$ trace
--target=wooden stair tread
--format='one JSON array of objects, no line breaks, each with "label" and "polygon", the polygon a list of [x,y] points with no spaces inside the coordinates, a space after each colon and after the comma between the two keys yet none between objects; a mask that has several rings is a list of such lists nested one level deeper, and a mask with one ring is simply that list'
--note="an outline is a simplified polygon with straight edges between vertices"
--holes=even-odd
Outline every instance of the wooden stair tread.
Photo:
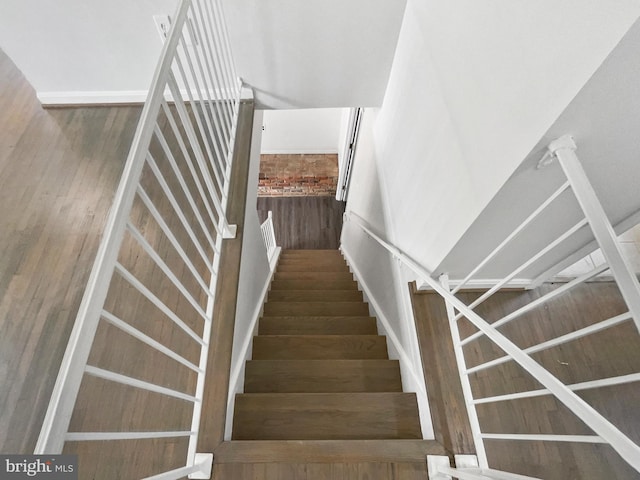
[{"label": "wooden stair tread", "polygon": [[328,264],[324,262],[316,262],[302,261],[298,262],[282,261],[278,263],[277,272],[306,272],[310,271],[319,272],[327,272],[350,273],[349,269],[345,263],[332,263]]},{"label": "wooden stair tread", "polygon": [[415,394],[411,393],[284,393],[238,394],[236,398],[232,439],[237,440],[266,440],[375,439],[422,439]]},{"label": "wooden stair tread", "polygon": [[368,305],[361,301],[357,302],[328,301],[324,302],[318,301],[297,302],[285,301],[280,302],[276,301],[268,301],[264,307],[264,316],[274,315],[279,316],[330,316],[334,315],[343,316],[369,316],[369,310]]},{"label": "wooden stair tread", "polygon": [[253,358],[258,360],[267,359],[388,359],[386,340],[384,336],[370,335],[259,335],[254,338],[253,345]]},{"label": "wooden stair tread", "polygon": [[358,290],[358,285],[352,278],[339,280],[334,280],[320,283],[316,280],[310,279],[276,279],[275,277],[271,284],[271,292],[279,290],[316,290],[320,289],[325,290]]},{"label": "wooden stair tread", "polygon": [[375,317],[359,316],[306,316],[302,317],[298,316],[267,316],[261,318],[259,324],[259,335],[378,335]]},{"label": "wooden stair tread", "polygon": [[402,392],[402,385],[398,360],[251,360],[246,363],[244,393],[324,393],[347,392]]},{"label": "wooden stair tread", "polygon": [[213,451],[216,463],[270,463],[274,462],[317,463],[343,463],[378,462],[414,462],[425,463],[427,455],[446,455],[444,448],[434,440],[405,439],[387,440],[262,440],[258,441],[246,440],[225,441]]},{"label": "wooden stair tread", "polygon": [[[338,251],[288,250],[281,254],[259,325],[259,334],[253,338],[252,359],[246,363],[244,393],[236,395],[232,439],[219,455],[228,455],[230,462],[243,458],[261,461],[328,461],[347,457],[364,461],[378,461],[382,458],[400,458],[423,463],[427,453],[443,454],[442,448],[423,443],[416,397],[414,393],[403,393],[399,362],[388,358],[386,337],[377,335],[377,325],[346,263]],[[402,439],[421,443],[384,445],[380,440],[387,442]]]},{"label": "wooden stair tread", "polygon": [[335,289],[325,290],[318,289],[314,290],[309,289],[305,290],[288,290],[273,290],[269,293],[268,298],[269,302],[280,302],[284,301],[293,302],[321,301],[342,302],[346,301],[363,303],[363,296],[361,291],[349,289],[345,290],[339,290]]},{"label": "wooden stair tread", "polygon": [[311,256],[315,255],[324,256],[341,256],[340,250],[335,249],[285,249],[281,252],[283,256]]},{"label": "wooden stair tread", "polygon": [[296,271],[292,272],[288,271],[283,272],[277,270],[274,274],[274,280],[313,280],[319,283],[318,285],[335,281],[353,281],[353,275],[349,272],[332,272],[310,271]]}]

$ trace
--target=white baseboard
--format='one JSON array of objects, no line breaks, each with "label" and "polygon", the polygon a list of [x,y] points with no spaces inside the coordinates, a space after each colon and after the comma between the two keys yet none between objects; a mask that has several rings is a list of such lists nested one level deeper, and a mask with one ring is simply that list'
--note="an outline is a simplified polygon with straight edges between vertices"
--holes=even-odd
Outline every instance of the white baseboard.
[{"label": "white baseboard", "polygon": [[145,89],[141,91],[81,91],[59,92],[37,92],[37,97],[43,106],[52,107],[61,106],[88,105],[125,104],[143,104],[146,100],[148,92]]},{"label": "white baseboard", "polygon": [[[148,94],[148,90],[135,90],[133,91],[71,91],[49,92],[36,92],[37,97],[41,104],[46,107],[62,107],[83,105],[87,106],[98,105],[140,105],[145,103]],[[241,91],[241,99],[246,100],[253,99],[253,92],[250,88],[243,87]],[[173,102],[173,97],[167,88],[165,92],[165,97],[169,102]],[[210,95],[214,98],[216,96],[226,95],[225,91],[217,92],[210,91]],[[182,98],[186,101],[189,97],[186,89],[181,88]],[[198,92],[192,92],[193,98],[198,98]]]},{"label": "white baseboard", "polygon": [[398,354],[398,359],[401,365],[402,372],[408,373],[412,378],[414,385],[421,385],[422,391],[417,392],[421,423],[424,439],[434,439],[433,428],[424,379],[421,374],[418,374],[409,355],[395,333],[388,318],[384,314],[382,309],[373,295],[367,283],[363,280],[363,276],[353,260],[351,256],[345,248],[341,245],[340,249],[348,265],[367,299],[376,319],[380,322],[383,332],[380,333],[385,335],[391,343]]},{"label": "white baseboard", "polygon": [[[461,290],[484,289],[490,289],[503,280],[501,279],[470,279]],[[530,289],[534,280],[529,279],[512,279],[501,288],[518,289]],[[433,290],[427,283],[417,279],[417,289],[425,291],[429,290]],[[449,283],[452,288],[460,284],[461,279],[450,279]]]}]

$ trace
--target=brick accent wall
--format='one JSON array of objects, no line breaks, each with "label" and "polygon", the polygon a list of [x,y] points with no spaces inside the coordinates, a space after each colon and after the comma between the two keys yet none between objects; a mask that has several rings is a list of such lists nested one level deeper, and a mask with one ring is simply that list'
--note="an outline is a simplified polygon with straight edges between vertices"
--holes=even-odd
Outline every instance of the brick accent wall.
[{"label": "brick accent wall", "polygon": [[310,196],[334,196],[336,192],[338,176],[338,169],[337,154],[274,154],[270,155],[261,155],[258,195],[263,197]]}]

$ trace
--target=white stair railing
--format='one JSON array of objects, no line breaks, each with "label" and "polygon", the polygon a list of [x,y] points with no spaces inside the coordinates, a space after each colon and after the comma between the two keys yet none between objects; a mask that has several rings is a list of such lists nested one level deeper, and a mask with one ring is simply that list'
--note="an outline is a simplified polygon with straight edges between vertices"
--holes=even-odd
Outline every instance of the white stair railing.
[{"label": "white stair railing", "polygon": [[[550,144],[548,156],[559,160],[568,180],[542,204],[483,260],[452,288],[446,274],[436,281],[430,272],[373,231],[363,218],[350,211],[346,218],[356,223],[373,239],[416,274],[417,279],[442,296],[446,304],[457,363],[479,463],[478,470],[460,471],[453,478],[469,479],[484,478],[509,479],[528,478],[509,473],[493,471],[495,476],[491,476],[484,444],[484,440],[519,441],[537,441],[608,444],[632,467],[640,473],[640,447],[576,393],[581,390],[601,388],[640,381],[640,372],[567,385],[562,382],[530,356],[535,353],[587,336],[597,334],[622,323],[635,321],[636,326],[640,325],[640,286],[631,266],[622,254],[613,229],[602,208],[575,154],[575,145],[570,137],[564,137]],[[600,274],[609,269],[620,289],[629,311],[547,341],[522,349],[500,332],[499,328]],[[549,252],[568,241],[578,232],[588,227],[592,228],[594,236],[606,259],[607,263],[561,286],[491,323],[482,318],[474,309],[508,284],[515,277]],[[571,226],[559,237],[524,262],[468,305],[456,296],[482,268],[499,255],[507,245],[548,208],[564,191],[572,191],[586,217]],[[577,435],[488,433],[482,430],[476,410],[476,405],[536,397],[552,394],[593,431],[594,435]],[[545,388],[541,389],[483,398],[474,397],[469,379],[470,375],[509,361],[515,361]],[[482,337],[486,337],[505,353],[502,357],[471,368],[467,367],[463,347]],[[463,316],[477,328],[478,332],[461,339],[458,322]],[[450,478],[452,471],[442,466],[442,478]]]},{"label": "white stair railing", "polygon": [[263,240],[264,241],[268,259],[270,264],[271,265],[275,257],[277,249],[278,248],[276,242],[274,230],[273,221],[272,211],[269,211],[267,218],[261,225],[261,232]]},{"label": "white stair railing", "polygon": [[[184,467],[161,474],[152,478],[207,478],[212,459],[210,455],[195,455],[198,436],[213,312],[222,240],[235,236],[235,227],[227,222],[226,211],[235,138],[240,102],[241,82],[236,76],[220,0],[181,0],[166,39],[140,119],[83,299],[69,341],[35,450],[36,454],[60,454],[66,441],[126,440],[156,438],[189,437],[189,447]],[[69,432],[69,426],[81,383],[85,375],[191,402],[193,411],[191,427],[183,431]],[[88,360],[98,327],[104,321],[179,363],[197,374],[195,390],[190,392],[177,391],[127,375],[89,365]],[[200,351],[197,365],[151,337],[104,307],[110,286],[116,276],[157,308],[158,312],[187,334]],[[125,235],[134,241],[174,286],[177,296],[182,296],[192,306],[200,325],[193,328],[119,260]],[[156,222],[170,247],[168,256],[156,243],[145,237],[144,226],[135,225],[141,210]],[[145,187],[144,178],[153,180],[162,198],[163,209]],[[183,284],[183,275],[190,275],[191,284],[195,280],[201,291],[194,293]],[[153,416],[157,413],[149,408],[147,415]],[[168,209],[171,213],[171,222],[166,218]],[[180,268],[175,267],[176,259],[180,260]],[[168,267],[168,257],[174,267]],[[136,215],[131,212],[135,203]]]}]

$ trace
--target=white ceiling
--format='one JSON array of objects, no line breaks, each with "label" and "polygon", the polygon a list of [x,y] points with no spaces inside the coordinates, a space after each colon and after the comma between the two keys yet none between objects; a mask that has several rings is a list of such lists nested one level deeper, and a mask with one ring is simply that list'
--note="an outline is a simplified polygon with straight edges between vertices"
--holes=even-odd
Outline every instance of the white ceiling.
[{"label": "white ceiling", "polygon": [[254,90],[258,104],[263,108],[308,108],[366,106],[380,106],[384,95],[407,0],[223,0],[238,73]]}]

